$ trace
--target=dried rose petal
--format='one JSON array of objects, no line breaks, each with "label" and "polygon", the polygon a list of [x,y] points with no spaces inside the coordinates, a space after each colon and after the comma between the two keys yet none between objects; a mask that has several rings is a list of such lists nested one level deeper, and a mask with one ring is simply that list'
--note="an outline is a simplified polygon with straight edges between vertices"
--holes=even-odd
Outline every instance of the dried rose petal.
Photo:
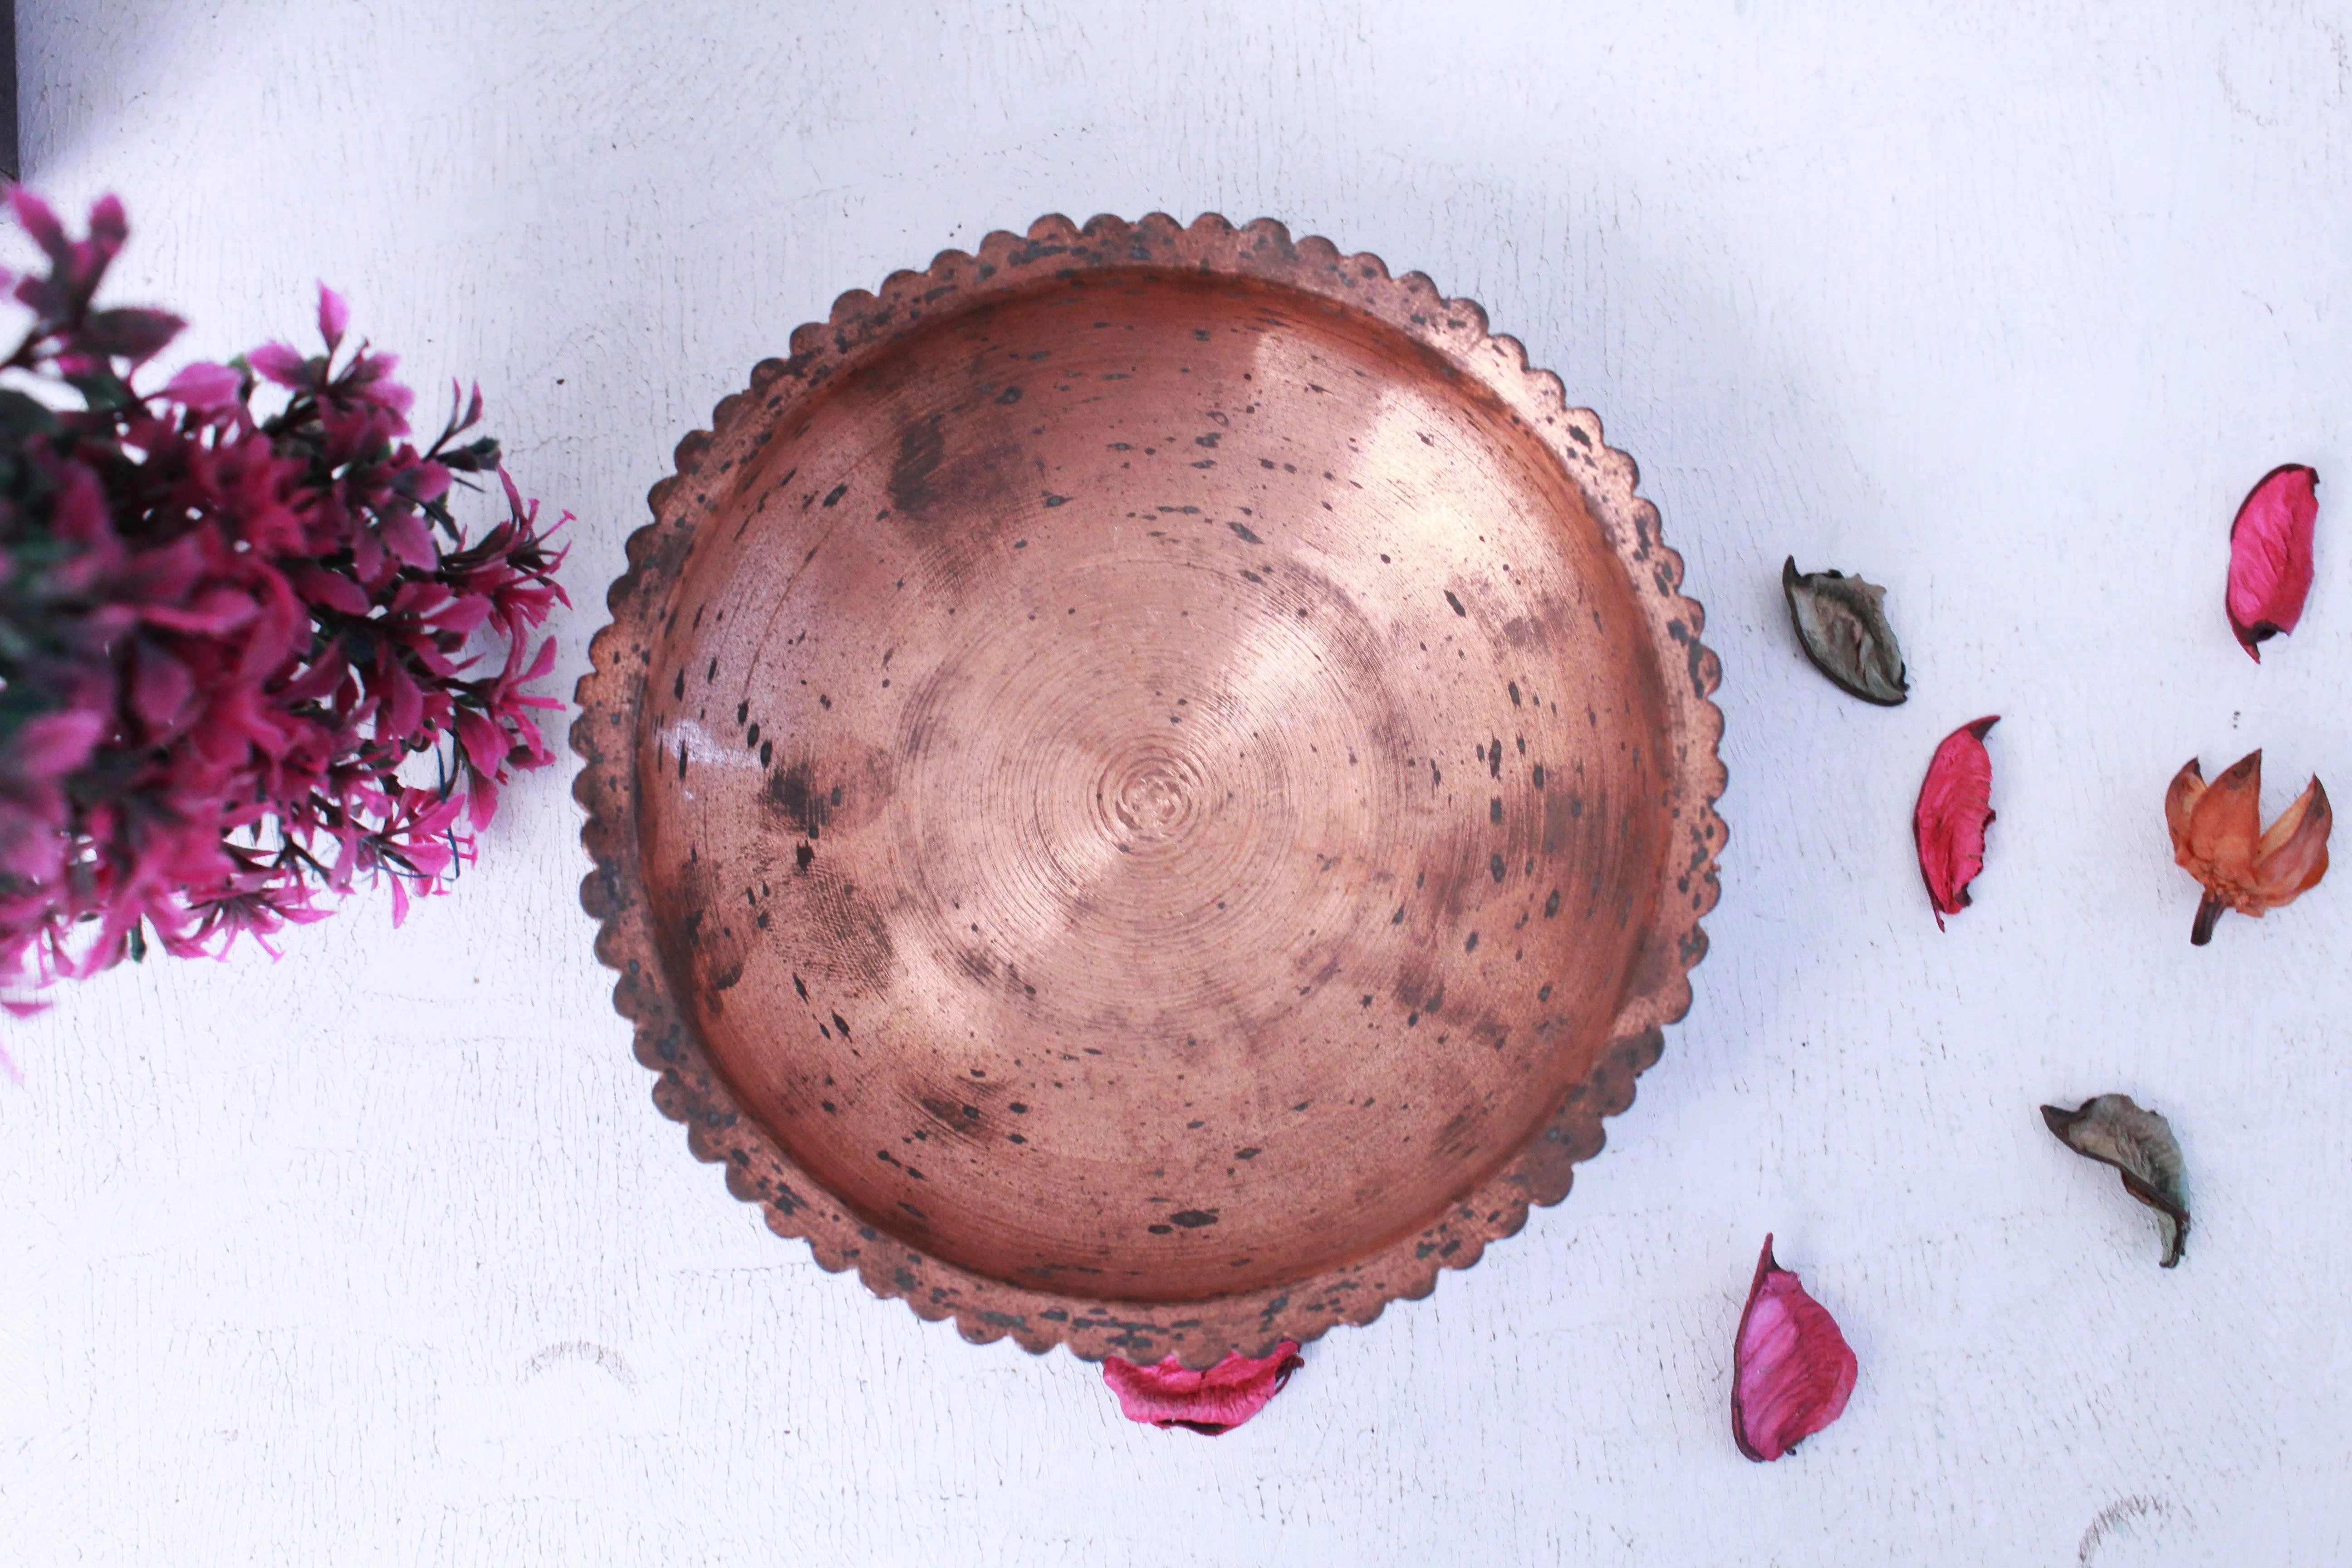
[{"label": "dried rose petal", "polygon": [[1800,574],[1791,556],[1783,563],[1782,584],[1801,646],[1815,667],[1843,690],[1867,701],[1885,706],[1899,705],[1906,700],[1906,668],[1898,643],[1884,614],[1885,588],[1832,570]]},{"label": "dried rose petal", "polygon": [[2076,1153],[2116,1168],[2128,1193],[2158,1212],[2167,1245],[2161,1267],[2175,1268],[2180,1259],[2191,1220],[2185,1201],[2185,1170],[2180,1152],[2165,1117],[2139,1107],[2126,1095],[2107,1093],[2087,1100],[2073,1113],[2046,1104],[2040,1110],[2051,1131]]},{"label": "dried rose petal", "polygon": [[2229,909],[2257,917],[2288,903],[2322,879],[2328,867],[2327,846],[2333,815],[2326,792],[2315,776],[2266,832],[2260,829],[2261,751],[2256,749],[2208,785],[2194,757],[2182,766],[2167,791],[2166,813],[2178,863],[2196,877],[2205,889],[2192,929],[2193,944],[2208,943],[2220,915]]},{"label": "dried rose petal", "polygon": [[2226,606],[2233,634],[2251,657],[2260,662],[2258,644],[2274,635],[2292,632],[2299,620],[2314,575],[2313,544],[2316,506],[2315,469],[2292,463],[2276,468],[2259,481],[2242,504],[2232,523]]},{"label": "dried rose petal", "polygon": [[1280,1391],[1303,1363],[1297,1342],[1283,1341],[1268,1357],[1253,1359],[1234,1353],[1206,1371],[1187,1370],[1172,1354],[1155,1366],[1144,1367],[1113,1357],[1105,1359],[1103,1375],[1129,1419],[1166,1428],[1181,1427],[1213,1436],[1249,1421]]},{"label": "dried rose petal", "polygon": [[1940,931],[1945,917],[1970,905],[1969,885],[1982,868],[1986,828],[1996,817],[1989,805],[1991,769],[1983,737],[1998,721],[1998,715],[1980,718],[1947,735],[1932,758],[1915,808],[1914,835],[1921,870]]},{"label": "dried rose petal", "polygon": [[1798,1275],[1777,1265],[1768,1234],[1736,1338],[1732,1413],[1735,1441],[1743,1454],[1758,1463],[1778,1459],[1840,1416],[1855,1384],[1859,1363],[1829,1312],[1804,1291]]}]

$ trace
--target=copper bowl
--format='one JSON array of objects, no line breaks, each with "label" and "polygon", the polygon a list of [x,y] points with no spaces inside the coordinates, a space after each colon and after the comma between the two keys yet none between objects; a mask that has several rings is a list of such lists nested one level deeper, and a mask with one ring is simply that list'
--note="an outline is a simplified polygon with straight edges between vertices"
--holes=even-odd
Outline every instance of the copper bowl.
[{"label": "copper bowl", "polygon": [[572,731],[594,871],[583,891],[660,1107],[777,1231],[971,1339],[1200,1364],[1372,1318],[1559,1198],[1687,1005],[1720,849],[1717,666],[1630,460],[1473,304],[1275,223],[1050,218],[843,298],[679,446],[596,637]]}]

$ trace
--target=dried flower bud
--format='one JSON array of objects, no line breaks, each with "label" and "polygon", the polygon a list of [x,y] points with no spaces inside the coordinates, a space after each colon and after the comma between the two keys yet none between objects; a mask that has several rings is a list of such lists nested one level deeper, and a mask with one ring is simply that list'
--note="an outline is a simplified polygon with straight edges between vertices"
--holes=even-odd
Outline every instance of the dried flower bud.
[{"label": "dried flower bud", "polygon": [[1795,629],[1804,651],[1815,667],[1843,689],[1867,701],[1888,707],[1906,700],[1906,668],[1900,647],[1884,613],[1885,588],[1832,570],[1800,574],[1791,556],[1783,563],[1782,583]]},{"label": "dried flower bud", "polygon": [[1267,1358],[1250,1358],[1233,1353],[1204,1372],[1187,1369],[1172,1354],[1155,1366],[1142,1367],[1115,1357],[1105,1359],[1103,1375],[1129,1419],[1166,1428],[1180,1426],[1206,1435],[1220,1435],[1250,1420],[1286,1385],[1292,1373],[1303,1364],[1297,1342],[1284,1340]]},{"label": "dried flower bud", "polygon": [[1732,1409],[1734,1438],[1743,1455],[1758,1462],[1776,1460],[1839,1417],[1855,1384],[1859,1363],[1831,1315],[1803,1289],[1798,1275],[1777,1265],[1768,1234],[1736,1338]]},{"label": "dried flower bud", "polygon": [[2166,813],[2178,863],[2195,876],[2205,889],[2192,929],[2192,943],[2207,944],[2221,913],[2229,909],[2257,917],[2290,902],[2322,879],[2328,866],[2326,845],[2333,816],[2325,790],[2315,777],[2267,831],[2260,831],[2261,751],[2256,749],[2208,785],[2197,759],[2191,758],[2177,773],[2167,792]]},{"label": "dried flower bud", "polygon": [[2316,474],[2304,465],[2283,465],[2263,477],[2243,500],[2232,523],[2226,606],[2232,631],[2250,657],[2260,662],[2259,642],[2295,628],[2313,581]]},{"label": "dried flower bud", "polygon": [[2126,1095],[2107,1093],[2087,1100],[2074,1112],[2044,1104],[2040,1111],[2053,1133],[2077,1153],[2116,1168],[2130,1195],[2158,1211],[2165,1239],[2164,1268],[2178,1265],[2191,1222],[2185,1200],[2185,1172],[2180,1152],[2165,1117],[2139,1107]]},{"label": "dried flower bud", "polygon": [[1915,840],[1921,871],[1940,931],[1946,915],[1957,913],[1971,902],[1968,886],[1982,868],[1986,827],[1996,818],[1989,805],[1991,769],[1983,738],[1999,718],[1987,715],[1948,734],[1934,754],[1915,806]]}]

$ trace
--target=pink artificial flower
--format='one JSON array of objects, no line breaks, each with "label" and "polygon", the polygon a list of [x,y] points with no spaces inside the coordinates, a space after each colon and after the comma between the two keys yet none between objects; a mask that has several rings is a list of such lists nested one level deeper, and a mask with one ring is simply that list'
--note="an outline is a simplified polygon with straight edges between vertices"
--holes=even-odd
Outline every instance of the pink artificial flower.
[{"label": "pink artificial flower", "polygon": [[1181,1427],[1206,1435],[1220,1435],[1251,1420],[1278,1394],[1303,1363],[1297,1342],[1284,1341],[1266,1357],[1254,1359],[1233,1353],[1205,1371],[1187,1370],[1172,1353],[1154,1367],[1142,1367],[1115,1357],[1105,1359],[1102,1373],[1128,1419],[1165,1428]]},{"label": "pink artificial flower", "polygon": [[[553,761],[535,715],[559,700],[523,689],[552,670],[553,641],[531,636],[563,595],[551,577],[562,559],[502,470],[508,515],[472,543],[450,507],[456,476],[499,469],[495,441],[454,442],[481,414],[479,390],[425,450],[406,440],[412,395],[394,378],[394,358],[361,348],[337,368],[349,308],[322,284],[318,302],[320,356],[270,342],[244,362],[287,394],[281,412],[257,414],[240,368],[199,361],[142,397],[127,378],[182,328],[163,310],[97,308],[93,296],[128,233],[119,202],[93,205],[87,237],[76,240],[39,198],[17,189],[12,209],[49,260],[46,271],[12,281],[36,320],[18,363],[34,378],[87,377],[101,390],[6,442],[37,485],[30,503],[42,550],[19,552],[14,515],[0,508],[0,618],[34,633],[0,670],[15,704],[38,710],[0,741],[0,979],[87,974],[153,941],[170,953],[218,952],[243,934],[265,945],[287,924],[316,919],[360,878],[390,879],[394,920],[466,865],[510,773]],[[400,784],[396,771],[420,752],[438,757],[444,788]],[[467,676],[476,660],[496,661],[495,677]]]}]

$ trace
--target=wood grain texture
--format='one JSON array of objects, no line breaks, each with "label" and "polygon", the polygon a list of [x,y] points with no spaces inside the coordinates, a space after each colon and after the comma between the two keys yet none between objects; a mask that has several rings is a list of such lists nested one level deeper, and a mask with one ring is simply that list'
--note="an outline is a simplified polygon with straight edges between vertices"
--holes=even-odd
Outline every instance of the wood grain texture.
[{"label": "wood grain texture", "polygon": [[[1237,5],[627,5],[117,0],[19,7],[26,173],[67,203],[120,190],[136,230],[119,291],[193,315],[192,353],[301,330],[321,276],[424,384],[478,374],[528,488],[579,512],[569,582],[593,605],[677,437],[836,293],[1045,211],[1270,214],[1478,300],[1639,458],[1724,662],[1731,839],[1695,1009],[1567,1203],[1432,1297],[1326,1339],[1265,1417],[1216,1442],[1128,1426],[1090,1368],[928,1329],[763,1232],[654,1111],[577,905],[578,816],[556,771],[515,790],[466,884],[393,931],[380,902],[293,935],[286,957],[121,970],[5,1036],[26,1080],[0,1090],[0,1562],[118,1563],[2340,1563],[2352,1550],[2352,1259],[2341,1129],[2352,1095],[2341,1039],[2352,895],[2334,884],[2190,951],[2194,886],[2171,865],[2159,803],[2179,763],[2263,747],[2277,784],[2352,776],[2339,686],[2352,649],[2352,596],[2327,484],[2352,469],[2352,14],[2340,7],[2015,6]],[[1845,1417],[1783,1464],[1749,1466],[1727,1435],[1728,1343],[1764,1231],[1853,1342],[1862,1379]],[[2254,477],[2290,459],[2322,473],[2319,573],[2301,628],[2247,661],[2221,614],[2230,512]],[[2182,1268],[2160,1273],[2146,1212],[2042,1131],[2034,1108],[2118,1089],[2167,1114],[2184,1143],[2199,1229]],[[1887,583],[1914,697],[1884,711],[1836,693],[1795,648],[1775,574],[1788,553]],[[1907,810],[1937,737],[1991,711],[1997,820],[1973,906],[1937,934],[1911,864]],[[563,623],[563,691],[598,614]]]}]

